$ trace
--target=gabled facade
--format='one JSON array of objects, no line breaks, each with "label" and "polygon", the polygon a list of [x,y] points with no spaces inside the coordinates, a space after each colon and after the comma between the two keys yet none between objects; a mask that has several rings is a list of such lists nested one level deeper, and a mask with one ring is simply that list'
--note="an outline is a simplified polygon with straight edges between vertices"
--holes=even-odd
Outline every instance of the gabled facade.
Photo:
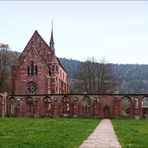
[{"label": "gabled facade", "polygon": [[52,29],[50,42],[49,46],[40,35],[36,30],[26,46],[24,50],[18,59],[16,63],[12,68],[12,94],[17,95],[24,95],[28,94],[32,95],[39,94],[63,94],[68,93],[69,89],[68,90],[67,79],[67,73],[66,71],[55,54],[54,44],[53,35],[53,31]]}]

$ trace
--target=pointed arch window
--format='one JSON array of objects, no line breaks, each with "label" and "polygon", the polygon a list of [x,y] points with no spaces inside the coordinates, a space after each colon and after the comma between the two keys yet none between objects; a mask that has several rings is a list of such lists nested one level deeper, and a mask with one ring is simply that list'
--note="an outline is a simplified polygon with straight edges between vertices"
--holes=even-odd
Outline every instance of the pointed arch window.
[{"label": "pointed arch window", "polygon": [[70,115],[70,106],[71,100],[68,96],[64,96],[62,99],[63,113],[64,116]]},{"label": "pointed arch window", "polygon": [[31,75],[31,76],[39,74],[38,73],[38,66],[33,63],[35,62],[31,61],[31,64],[27,66],[27,72],[28,76]]},{"label": "pointed arch window", "polygon": [[27,74],[30,75],[30,66],[28,64],[27,69]]},{"label": "pointed arch window", "polygon": [[82,98],[83,111],[83,115],[86,116],[90,116],[91,112],[90,111],[91,104],[91,100],[88,96],[84,96],[83,100]]},{"label": "pointed arch window", "polygon": [[121,101],[122,111],[122,115],[125,116],[130,116],[130,115],[131,101],[129,97],[124,97]]},{"label": "pointed arch window", "polygon": [[148,107],[148,97],[144,97],[142,101],[142,107]]},{"label": "pointed arch window", "polygon": [[38,68],[36,64],[35,66],[35,75],[39,74],[38,73]]},{"label": "pointed arch window", "polygon": [[31,61],[31,75],[34,75],[34,63],[35,62]]},{"label": "pointed arch window", "polygon": [[51,98],[45,97],[43,101],[44,101],[44,116],[49,117],[47,116],[52,116],[52,112],[53,114],[52,109],[52,102]]}]

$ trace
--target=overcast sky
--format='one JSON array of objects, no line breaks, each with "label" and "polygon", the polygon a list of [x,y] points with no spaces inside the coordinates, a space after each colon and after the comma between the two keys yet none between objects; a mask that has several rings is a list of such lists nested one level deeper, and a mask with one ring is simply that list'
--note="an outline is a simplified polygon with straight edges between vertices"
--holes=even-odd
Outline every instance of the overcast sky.
[{"label": "overcast sky", "polygon": [[99,60],[103,57],[110,63],[129,63],[148,64],[148,1],[68,1],[20,1],[0,1],[0,42],[9,44],[12,50],[16,50],[22,52],[35,30],[37,30],[47,43],[49,43],[51,30],[51,24],[52,18],[54,23],[54,33],[55,47],[56,53],[58,57],[63,57],[81,60],[84,60],[88,57],[94,57]]}]

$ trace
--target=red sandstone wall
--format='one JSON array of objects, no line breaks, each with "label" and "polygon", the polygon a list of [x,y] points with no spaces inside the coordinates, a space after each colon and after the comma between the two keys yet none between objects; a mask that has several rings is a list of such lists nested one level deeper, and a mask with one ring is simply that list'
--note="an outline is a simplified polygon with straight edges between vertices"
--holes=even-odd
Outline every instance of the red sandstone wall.
[{"label": "red sandstone wall", "polygon": [[[9,95],[7,104],[8,112],[7,112],[9,116],[13,116],[34,117],[68,117],[90,117],[88,116],[95,117],[103,118],[105,117],[110,118],[119,117],[123,117],[122,113],[121,102],[124,96],[120,96],[116,95],[115,96],[111,95],[65,95],[67,96],[61,95],[51,95],[47,96],[43,95],[41,96],[35,95],[33,96],[10,96]],[[130,108],[131,112],[129,117],[135,118],[133,117],[138,116],[142,118],[142,107],[141,109],[142,104],[139,104],[138,108],[137,106],[136,108],[134,103],[136,97],[141,103],[143,96],[137,96],[131,95],[133,96],[129,97],[131,100],[131,104]],[[84,107],[83,100],[85,97],[89,97],[90,103],[88,106],[88,111],[84,113]],[[16,106],[17,104],[17,111],[14,115],[14,112],[11,113],[12,109],[11,107],[15,108],[14,107],[13,104],[14,102]],[[31,104],[32,111],[30,114],[29,109],[29,103]],[[47,109],[47,113],[45,108],[49,106],[49,102],[51,103],[50,110],[48,107]],[[105,108],[108,108],[109,112],[106,114]],[[67,110],[65,110],[65,104],[66,106],[68,102]],[[45,105],[45,100],[46,100],[48,99],[50,100],[46,102],[46,106]]]}]

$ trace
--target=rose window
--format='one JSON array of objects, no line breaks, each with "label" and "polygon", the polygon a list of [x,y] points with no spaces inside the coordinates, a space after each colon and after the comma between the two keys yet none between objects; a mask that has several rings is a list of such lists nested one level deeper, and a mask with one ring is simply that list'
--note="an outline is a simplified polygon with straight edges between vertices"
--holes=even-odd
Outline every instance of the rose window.
[{"label": "rose window", "polygon": [[36,94],[38,90],[38,86],[37,83],[33,82],[29,82],[26,87],[27,93],[32,95]]}]

